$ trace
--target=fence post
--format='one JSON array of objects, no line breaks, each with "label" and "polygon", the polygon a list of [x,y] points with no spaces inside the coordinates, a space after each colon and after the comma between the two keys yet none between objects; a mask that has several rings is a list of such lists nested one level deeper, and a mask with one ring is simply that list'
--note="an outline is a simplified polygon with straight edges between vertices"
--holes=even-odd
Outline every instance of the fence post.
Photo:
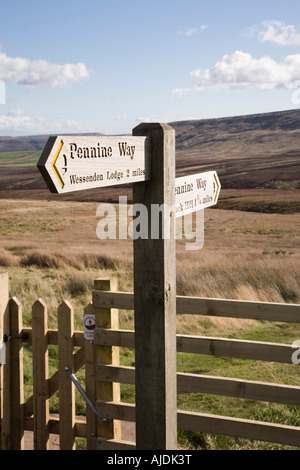
[{"label": "fence post", "polygon": [[[108,328],[117,329],[119,324],[118,313],[118,309],[100,308],[94,307],[95,319],[95,328]],[[114,401],[120,402],[120,383],[111,383],[103,381],[96,381],[96,396],[97,400]],[[105,346],[95,345],[96,363],[119,365],[119,348],[112,346]],[[104,438],[121,440],[121,425],[120,421],[112,420],[108,420],[105,422],[98,420],[98,429],[97,435]],[[94,282],[94,290],[111,291],[117,291],[117,280],[115,279],[108,280],[102,279],[96,279]]]},{"label": "fence post", "polygon": [[[133,184],[133,203],[145,206],[148,213],[148,237],[134,238],[134,290],[136,381],[136,449],[141,450],[173,450],[177,448],[177,396],[176,373],[176,261],[174,225],[175,221],[175,130],[166,124],[153,123],[155,124],[141,124],[132,130],[134,136],[149,136],[151,140],[151,180]],[[158,219],[158,212],[153,219],[154,211],[158,209],[162,210],[162,225]]]},{"label": "fence post", "polygon": [[[4,365],[0,365],[0,423],[1,427],[0,442],[0,449],[5,450],[10,450],[10,401],[9,384],[10,386],[9,368]],[[9,325],[9,280],[7,271],[0,273],[0,339],[2,342],[4,334],[10,334]],[[7,352],[6,350],[7,362],[9,359],[9,352],[6,346]]]},{"label": "fence post", "polygon": [[23,327],[22,314],[22,307],[18,299],[14,297],[10,301],[10,319],[11,335],[13,339],[10,343],[10,380],[11,402],[11,426],[12,430],[11,435],[11,450],[24,450],[24,412],[23,408],[24,396],[23,354],[23,341],[21,336]]},{"label": "fence post", "polygon": [[59,368],[59,403],[60,417],[59,421],[60,439],[60,450],[75,450],[76,445],[75,438],[75,387],[72,381],[69,377],[65,367],[68,367],[73,374],[74,372],[74,358],[73,354],[74,350],[74,314],[72,306],[66,301],[58,307],[58,346]]},{"label": "fence post", "polygon": [[34,450],[49,450],[49,404],[48,375],[48,340],[47,336],[48,330],[48,321],[47,308],[43,301],[39,298],[32,307],[32,351],[33,369],[34,423]]},{"label": "fence post", "polygon": [[[89,340],[85,339],[85,344],[84,348],[85,354],[85,374],[86,390],[87,396],[91,399],[92,403],[96,404],[96,392],[95,365],[96,362],[95,357],[95,347],[93,342]],[[88,406],[86,408],[87,430],[87,450],[96,450],[97,446],[97,418],[93,410]],[[94,308],[91,302],[90,304],[86,306],[84,310],[84,314],[94,314]]]}]

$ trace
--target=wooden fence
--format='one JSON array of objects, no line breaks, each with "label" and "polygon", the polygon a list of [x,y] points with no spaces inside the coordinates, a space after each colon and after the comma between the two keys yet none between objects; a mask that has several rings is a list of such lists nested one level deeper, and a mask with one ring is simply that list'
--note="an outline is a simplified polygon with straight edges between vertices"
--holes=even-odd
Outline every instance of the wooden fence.
[{"label": "wooden fence", "polygon": [[[200,413],[195,413],[178,410],[177,415],[178,429],[230,436],[300,447],[300,428],[292,426]],[[178,392],[200,393],[300,406],[300,387],[198,374],[177,373],[177,384]],[[300,323],[300,305],[200,298],[177,296],[177,314],[187,314],[249,319],[262,321]],[[292,364],[292,354],[294,350],[292,345],[211,337],[177,335],[177,352],[248,359]],[[134,348],[135,338],[134,331],[106,328],[95,328],[95,344],[104,346],[114,346]],[[93,305],[98,308],[133,309],[134,303],[134,293],[106,292],[94,290],[93,295]],[[96,363],[96,378],[112,382],[135,384],[135,368],[116,365],[108,365]],[[135,421],[135,405],[126,403],[98,400],[97,407],[102,416],[112,419]],[[98,438],[98,447],[104,449],[135,449],[133,442],[119,442],[115,439]]]},{"label": "wooden fence", "polygon": [[[22,324],[22,307],[16,298],[8,299],[8,286],[7,277],[0,273],[0,333],[8,335],[6,366],[0,366],[1,449],[24,449],[24,430],[34,432],[34,449],[49,449],[49,433],[60,435],[60,450],[76,449],[76,437],[87,438],[87,449],[120,450],[135,450],[135,443],[124,440],[121,434],[121,421],[135,421],[135,405],[120,401],[120,383],[135,384],[135,371],[133,367],[119,366],[119,347],[135,348],[135,331],[118,329],[118,309],[133,309],[134,301],[133,293],[116,292],[116,283],[108,280],[96,280],[91,304],[86,307],[85,312],[95,314],[94,344],[85,340],[82,331],[74,331],[73,307],[67,302],[63,302],[58,309],[58,330],[50,330],[47,325],[47,307],[41,299],[34,303],[32,310],[32,328],[24,328]],[[300,447],[300,428],[296,427],[209,414],[177,411],[178,429],[225,435]],[[178,392],[203,393],[300,406],[300,387],[197,374],[177,373]],[[177,314],[189,314],[252,319],[267,321],[300,323],[300,305],[223,300],[177,296]],[[177,352],[222,356],[292,364],[292,345],[209,337],[177,335]],[[66,371],[66,366],[75,374],[81,367],[85,366],[85,391],[98,410],[99,417],[87,406],[85,418],[76,417],[74,385]],[[33,364],[33,393],[24,402],[23,343],[31,343]],[[56,345],[58,349],[58,369],[50,378],[48,370],[48,345]],[[55,417],[49,413],[49,398],[59,390],[59,414]]]}]

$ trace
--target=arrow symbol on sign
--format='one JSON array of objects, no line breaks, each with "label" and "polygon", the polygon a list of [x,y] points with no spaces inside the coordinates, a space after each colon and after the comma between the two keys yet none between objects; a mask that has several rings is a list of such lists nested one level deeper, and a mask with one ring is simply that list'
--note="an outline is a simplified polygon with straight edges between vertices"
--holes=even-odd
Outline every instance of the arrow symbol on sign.
[{"label": "arrow symbol on sign", "polygon": [[215,192],[214,202],[216,202],[220,188],[220,183],[219,185],[218,176],[217,178],[216,173],[214,173],[214,177],[217,187],[216,194]]},{"label": "arrow symbol on sign", "polygon": [[[61,139],[61,141],[56,152],[53,160],[51,164],[51,166],[60,184],[61,188],[65,187],[64,186],[64,183],[60,174],[56,166],[56,163],[62,148],[64,144],[64,143]],[[66,162],[66,158],[64,155],[65,159],[65,163]],[[65,169],[64,167],[63,169]]]}]

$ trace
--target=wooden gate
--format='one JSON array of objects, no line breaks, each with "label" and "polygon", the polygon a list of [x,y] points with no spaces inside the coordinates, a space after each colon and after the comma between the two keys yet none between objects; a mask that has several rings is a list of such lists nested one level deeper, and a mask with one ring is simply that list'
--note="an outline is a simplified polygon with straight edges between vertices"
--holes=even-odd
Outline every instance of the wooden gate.
[{"label": "wooden gate", "polygon": [[[22,306],[16,297],[9,299],[8,273],[0,273],[0,332],[1,344],[5,349],[6,356],[5,363],[0,365],[1,380],[0,385],[1,424],[0,433],[0,449],[5,450],[23,450],[25,446],[25,431],[30,431],[33,435],[33,450],[49,450],[50,434],[59,435],[59,450],[71,450],[76,448],[76,438],[86,438],[85,448],[92,450],[97,448],[97,436],[112,437],[118,434],[118,423],[108,420],[100,420],[88,404],[84,416],[76,416],[75,401],[75,385],[70,375],[77,380],[75,374],[84,366],[85,373],[83,389],[92,404],[98,399],[112,399],[115,388],[112,384],[104,384],[95,381],[95,356],[104,363],[111,360],[111,348],[107,348],[95,347],[93,343],[85,339],[82,331],[74,331],[74,315],[72,306],[66,301],[59,306],[57,311],[58,329],[48,329],[47,307],[41,299],[37,300],[32,307],[32,328],[24,328],[22,322]],[[25,343],[27,352],[32,358],[32,374],[33,380],[32,393],[28,394],[28,385],[26,389],[26,396],[24,400],[24,384],[23,357]],[[95,313],[98,326],[110,325],[111,309],[94,309],[90,303],[84,310],[84,313]],[[49,377],[49,345],[56,345],[58,369]],[[49,400],[58,391],[59,411],[55,414],[49,414]],[[95,288],[111,290],[113,287],[108,280],[104,286],[99,279],[95,284]]]}]

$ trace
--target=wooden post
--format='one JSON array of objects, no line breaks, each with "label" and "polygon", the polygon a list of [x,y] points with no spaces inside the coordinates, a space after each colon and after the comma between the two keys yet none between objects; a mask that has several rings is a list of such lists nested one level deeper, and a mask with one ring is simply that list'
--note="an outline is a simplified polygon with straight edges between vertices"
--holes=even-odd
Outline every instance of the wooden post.
[{"label": "wooden post", "polygon": [[[133,184],[133,203],[145,205],[148,211],[148,239],[138,238],[134,241],[134,295],[136,362],[136,449],[141,450],[173,450],[177,448],[177,398],[176,375],[176,270],[174,224],[175,217],[173,213],[168,214],[168,210],[175,205],[175,131],[166,124],[142,124],[133,129],[133,136],[151,136],[151,180]],[[166,225],[170,222],[169,238],[163,235],[161,229],[158,238],[151,237],[153,226],[151,219],[151,210],[154,204],[165,204],[167,209],[165,219]]]},{"label": "wooden post", "polygon": [[11,450],[24,450],[24,411],[23,407],[24,399],[24,385],[23,362],[23,341],[21,336],[23,328],[22,313],[22,307],[18,299],[14,297],[10,301],[10,325],[11,335],[14,339],[10,341],[10,379],[11,401]]},{"label": "wooden post", "polygon": [[49,404],[48,375],[48,321],[47,308],[43,301],[39,298],[32,307],[32,345],[33,367],[33,382],[34,404],[34,450],[49,450]]},{"label": "wooden post", "polygon": [[[118,309],[100,308],[94,307],[95,319],[95,328],[118,328],[119,323],[118,318]],[[113,401],[120,402],[120,384],[101,381],[96,381],[96,396],[97,400]],[[120,421],[112,420],[108,420],[105,422],[98,420],[98,429],[97,433],[98,437],[121,440],[121,425]],[[119,347],[103,346],[95,346],[96,352],[96,363],[119,365]],[[113,291],[117,291],[117,279],[108,280],[102,279],[98,279],[94,281],[94,290]]]},{"label": "wooden post", "polygon": [[[95,355],[95,348],[94,343],[86,339],[84,348],[85,354],[85,370],[86,392],[92,403],[96,404],[96,395],[95,362],[96,364]],[[87,450],[96,450],[97,446],[97,417],[93,410],[87,405],[86,409],[87,429]],[[94,314],[94,308],[91,302],[90,304],[86,306],[84,310],[84,314]]]},{"label": "wooden post", "polygon": [[65,368],[68,367],[71,373],[74,373],[74,358],[73,354],[74,350],[74,314],[72,306],[66,301],[58,307],[58,346],[59,368],[59,402],[60,418],[59,422],[60,438],[60,450],[75,450],[76,446],[75,435],[75,388],[74,384],[70,378],[68,373]]},{"label": "wooden post", "polygon": [[[4,365],[0,365],[0,427],[1,431],[0,438],[0,449],[5,450],[10,450],[10,395],[9,391],[10,381],[10,369]],[[0,340],[3,340],[3,334],[10,334],[9,323],[9,280],[7,271],[0,273]],[[7,361],[9,361],[9,349],[6,345],[6,351]]]}]

